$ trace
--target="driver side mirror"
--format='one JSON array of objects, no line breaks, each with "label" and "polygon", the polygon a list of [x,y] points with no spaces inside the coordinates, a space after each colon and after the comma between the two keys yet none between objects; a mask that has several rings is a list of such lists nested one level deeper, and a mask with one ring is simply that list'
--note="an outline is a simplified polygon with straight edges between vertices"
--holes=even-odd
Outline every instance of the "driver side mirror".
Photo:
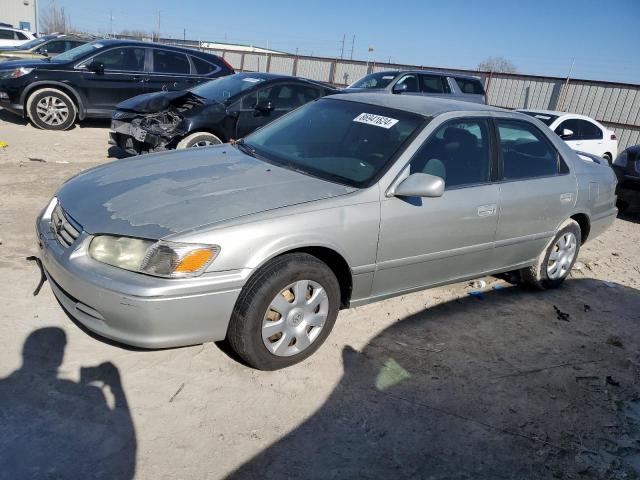
[{"label": "driver side mirror", "polygon": [[36,53],[43,55],[48,56],[48,50],[44,47],[43,47],[36,50]]},{"label": "driver side mirror", "polygon": [[572,137],[573,137],[574,133],[572,130],[565,128],[564,128],[560,136],[563,139],[568,139]]},{"label": "driver side mirror", "polygon": [[260,101],[254,106],[255,114],[258,115],[267,115],[272,111],[274,110],[274,107],[271,101]]},{"label": "driver side mirror", "polygon": [[94,61],[92,61],[87,67],[89,70],[97,74],[103,74],[104,72],[104,64],[100,62]]},{"label": "driver side mirror", "polygon": [[393,93],[396,94],[400,94],[406,92],[408,89],[408,87],[406,83],[401,83],[403,84],[396,84],[393,88]]},{"label": "driver side mirror", "polygon": [[393,195],[399,197],[440,197],[444,194],[445,183],[443,179],[437,176],[423,173],[415,173],[410,175],[394,188]]}]

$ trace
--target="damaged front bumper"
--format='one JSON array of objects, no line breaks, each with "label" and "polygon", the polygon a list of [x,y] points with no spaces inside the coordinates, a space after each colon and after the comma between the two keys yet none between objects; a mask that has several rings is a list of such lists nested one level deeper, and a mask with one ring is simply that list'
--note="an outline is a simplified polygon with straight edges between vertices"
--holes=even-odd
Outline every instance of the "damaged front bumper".
[{"label": "damaged front bumper", "polygon": [[171,144],[175,143],[185,134],[177,127],[183,118],[177,115],[155,114],[135,118],[129,121],[124,120],[112,119],[108,143],[118,147],[130,154],[137,155],[137,154],[161,151],[170,148]]}]

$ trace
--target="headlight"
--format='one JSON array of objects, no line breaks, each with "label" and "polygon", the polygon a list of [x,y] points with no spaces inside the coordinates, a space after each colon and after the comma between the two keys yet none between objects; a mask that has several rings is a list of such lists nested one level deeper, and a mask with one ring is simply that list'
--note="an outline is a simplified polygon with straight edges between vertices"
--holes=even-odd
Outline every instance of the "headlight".
[{"label": "headlight", "polygon": [[614,165],[621,167],[625,167],[627,166],[627,162],[628,156],[627,151],[625,150],[617,156],[617,157],[613,162]]},{"label": "headlight", "polygon": [[93,237],[89,249],[89,253],[91,257],[100,262],[128,270],[156,276],[172,278],[194,276],[201,274],[216,257],[220,250],[219,246],[161,241],[155,242],[147,240],[125,237],[117,237],[105,235]]},{"label": "headlight", "polygon": [[2,72],[0,75],[0,78],[17,78],[21,77],[30,73],[34,70],[34,68],[20,67],[15,69]]}]

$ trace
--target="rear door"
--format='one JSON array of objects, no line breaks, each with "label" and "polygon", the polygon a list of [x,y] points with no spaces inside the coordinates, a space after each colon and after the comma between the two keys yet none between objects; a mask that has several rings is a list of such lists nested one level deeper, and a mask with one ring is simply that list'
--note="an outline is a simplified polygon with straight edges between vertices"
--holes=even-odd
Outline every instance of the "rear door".
[{"label": "rear door", "polygon": [[[146,76],[144,71],[146,52],[147,48],[128,46],[126,47],[118,47],[103,51],[84,61],[77,67],[80,71],[79,89],[87,101],[86,106],[87,110],[95,110],[110,111],[120,102],[145,92],[145,85],[144,80]],[[91,63],[104,65],[104,72],[99,74],[88,67]]]},{"label": "rear door", "polygon": [[497,119],[498,147],[501,160],[500,213],[496,238],[496,257],[501,263],[500,267],[514,266],[536,259],[558,227],[570,215],[576,200],[577,186],[575,177],[569,170],[566,164],[545,133],[529,122],[509,119]]},{"label": "rear door", "polygon": [[446,77],[440,75],[426,74],[419,74],[420,91],[424,95],[441,97],[450,96],[451,91],[448,83]]},{"label": "rear door", "polygon": [[176,51],[157,48],[151,48],[151,70],[148,76],[147,89],[149,92],[160,91],[184,90],[197,85],[200,81],[198,75],[192,73],[191,61],[186,53]]}]

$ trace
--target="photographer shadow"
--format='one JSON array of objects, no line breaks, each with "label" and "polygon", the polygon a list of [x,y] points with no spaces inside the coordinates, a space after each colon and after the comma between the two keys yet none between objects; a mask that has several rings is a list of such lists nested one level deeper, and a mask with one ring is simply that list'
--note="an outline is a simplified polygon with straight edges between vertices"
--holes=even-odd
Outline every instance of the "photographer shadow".
[{"label": "photographer shadow", "polygon": [[0,381],[0,449],[2,460],[0,478],[114,478],[125,479],[134,477],[137,444],[131,415],[117,368],[108,362],[95,367],[82,367],[79,383],[58,377],[58,370],[63,360],[67,337],[61,328],[50,327],[36,330],[27,337],[23,347],[23,362],[21,367]]}]

